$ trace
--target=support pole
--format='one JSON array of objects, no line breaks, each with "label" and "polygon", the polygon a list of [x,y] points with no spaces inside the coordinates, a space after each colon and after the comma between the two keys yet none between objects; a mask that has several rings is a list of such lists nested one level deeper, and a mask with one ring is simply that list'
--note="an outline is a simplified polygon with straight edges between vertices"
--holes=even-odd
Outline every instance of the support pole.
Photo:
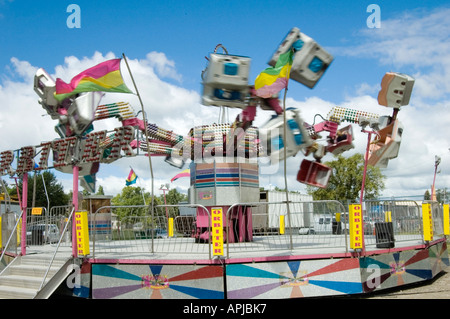
[{"label": "support pole", "polygon": [[436,179],[437,169],[440,163],[441,159],[440,157],[435,155],[435,166],[433,182],[431,192],[431,199],[432,201],[436,201],[437,199],[436,200],[435,183]]},{"label": "support pole", "polygon": [[[79,173],[79,167],[75,165],[73,167],[73,187],[72,204],[74,208],[74,212],[78,210],[78,195]],[[73,214],[72,217],[72,254],[74,258],[77,258],[77,241],[76,230],[75,215],[77,214]]]},{"label": "support pole", "polygon": [[[154,210],[154,177],[152,163],[151,156],[149,148],[149,143],[148,126],[147,117],[144,109],[144,105],[140,95],[136,84],[130,68],[126,57],[124,53],[122,55],[125,62],[135,89],[136,91],[136,95],[137,95],[140,102],[143,119],[145,132],[145,136],[148,149],[147,150],[149,162],[149,166],[151,177],[151,217],[152,221],[154,220],[153,216]],[[152,235],[151,249],[152,253],[154,250],[154,246],[153,237]]]},{"label": "support pole", "polygon": [[362,183],[360,195],[360,203],[362,206],[363,202],[364,193],[366,177],[367,172],[368,160],[369,155],[370,145],[372,134],[374,132],[368,131],[364,131],[364,130],[361,132],[368,133],[368,139],[366,151],[364,159],[364,166]]},{"label": "support pole", "polygon": [[[284,165],[284,176],[285,192],[286,204],[287,214],[289,226],[291,229],[291,218],[290,205],[288,185],[287,178],[287,151],[286,149],[287,145],[286,141],[283,149],[284,159],[283,163]],[[285,142],[287,138],[287,130],[286,107],[286,97],[288,89],[289,78],[291,67],[289,65],[287,72],[286,86],[284,91],[283,104],[283,131]],[[293,250],[292,231],[289,232],[290,246],[290,250]]]},{"label": "support pole", "polygon": [[26,255],[26,244],[27,237],[26,239],[27,227],[27,204],[28,182],[28,174],[29,173],[25,172],[22,179],[22,222],[21,243],[21,255],[24,256]]},{"label": "support pole", "polygon": [[368,160],[369,156],[370,146],[372,135],[374,132],[376,135],[376,132],[362,130],[363,133],[367,133],[368,135],[368,139],[367,146],[364,159],[364,165],[363,176],[360,195],[361,216],[362,234],[361,233],[363,243],[362,254],[364,257],[365,253],[365,248],[364,227],[364,215],[363,202],[365,185],[367,172]]}]

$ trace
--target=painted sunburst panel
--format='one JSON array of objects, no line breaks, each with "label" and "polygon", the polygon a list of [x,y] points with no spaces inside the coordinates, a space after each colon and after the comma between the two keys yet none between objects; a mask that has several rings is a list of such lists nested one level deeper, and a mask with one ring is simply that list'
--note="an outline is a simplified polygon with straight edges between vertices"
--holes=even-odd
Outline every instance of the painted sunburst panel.
[{"label": "painted sunburst panel", "polygon": [[224,299],[223,274],[223,268],[219,266],[174,265],[118,265],[94,264],[92,268],[92,298],[97,299],[122,298],[131,299],[187,299],[191,298],[204,299]]},{"label": "painted sunburst panel", "polygon": [[246,299],[255,298],[274,299],[307,297],[362,293],[358,259],[346,259],[312,260],[269,263],[243,264],[232,264],[226,266],[227,290],[227,298],[232,299]]},{"label": "painted sunburst panel", "polygon": [[429,256],[430,268],[432,272],[432,277],[433,277],[439,273],[444,270],[450,265],[448,252],[447,248],[447,244],[445,241],[429,247],[428,249],[429,253]]},{"label": "painted sunburst panel", "polygon": [[389,253],[381,255],[377,255],[360,259],[361,267],[361,277],[363,281],[363,286],[364,292],[371,292],[377,290],[391,288],[422,281],[430,279],[434,276],[430,267],[429,254],[428,249],[423,250],[412,250]]}]

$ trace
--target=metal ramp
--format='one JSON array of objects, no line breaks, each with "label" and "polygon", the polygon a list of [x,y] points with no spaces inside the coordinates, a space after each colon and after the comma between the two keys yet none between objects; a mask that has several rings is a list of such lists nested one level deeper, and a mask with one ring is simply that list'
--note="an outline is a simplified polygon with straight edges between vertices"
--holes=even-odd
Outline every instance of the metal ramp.
[{"label": "metal ramp", "polygon": [[[16,257],[6,268],[0,276],[0,299],[48,299],[63,281],[71,274],[67,271],[68,267],[73,261],[71,257],[67,257],[63,258],[59,257],[54,259],[51,264],[52,257],[45,254],[31,254],[29,255]],[[43,280],[46,275],[45,284],[41,287]],[[50,262],[52,267],[49,268]]]}]

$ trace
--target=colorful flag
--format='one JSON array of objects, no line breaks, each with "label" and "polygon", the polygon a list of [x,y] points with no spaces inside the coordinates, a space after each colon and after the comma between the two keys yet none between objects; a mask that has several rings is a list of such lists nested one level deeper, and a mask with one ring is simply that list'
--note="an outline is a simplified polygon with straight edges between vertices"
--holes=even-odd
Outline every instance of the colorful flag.
[{"label": "colorful flag", "polygon": [[126,180],[126,186],[129,186],[136,183],[137,177],[137,176],[134,171],[135,170],[131,169],[127,179]]},{"label": "colorful flag", "polygon": [[57,77],[56,86],[55,99],[61,101],[70,96],[78,93],[85,92],[101,91],[104,92],[132,93],[125,84],[121,75],[120,68],[120,63],[121,59],[113,59],[101,63],[82,72],[73,78],[69,84]]},{"label": "colorful flag", "polygon": [[171,180],[171,182],[172,182],[178,179],[178,178],[185,177],[189,177],[190,175],[190,169],[187,169],[174,176]]},{"label": "colorful flag", "polygon": [[283,89],[287,87],[290,72],[293,60],[293,50],[290,49],[286,52],[280,55],[276,63],[275,67],[270,67],[262,71],[256,78],[254,86],[256,91],[256,95],[265,98],[269,98]]}]

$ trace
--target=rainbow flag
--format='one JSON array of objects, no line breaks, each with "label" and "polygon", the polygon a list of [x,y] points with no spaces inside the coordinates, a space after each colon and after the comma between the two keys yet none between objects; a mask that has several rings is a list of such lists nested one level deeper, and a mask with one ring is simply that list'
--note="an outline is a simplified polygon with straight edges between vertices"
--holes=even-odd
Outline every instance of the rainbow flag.
[{"label": "rainbow flag", "polygon": [[133,169],[131,169],[127,179],[126,180],[126,186],[129,186],[136,183],[137,179],[137,175],[135,173]]},{"label": "rainbow flag", "polygon": [[66,83],[58,77],[56,81],[56,86],[55,99],[61,101],[70,96],[78,93],[85,92],[101,91],[104,92],[132,93],[125,84],[121,75],[120,66],[121,59],[113,59],[101,63],[80,73],[72,79],[70,83]]},{"label": "rainbow flag", "polygon": [[190,169],[187,169],[174,176],[171,180],[171,182],[172,182],[178,179],[178,178],[185,177],[189,177],[190,175]]},{"label": "rainbow flag", "polygon": [[290,49],[286,52],[280,55],[276,63],[275,67],[270,67],[262,71],[256,78],[254,86],[256,91],[256,95],[264,98],[268,98],[281,91],[282,89],[287,87],[290,71],[292,65],[293,59],[293,50]]}]

